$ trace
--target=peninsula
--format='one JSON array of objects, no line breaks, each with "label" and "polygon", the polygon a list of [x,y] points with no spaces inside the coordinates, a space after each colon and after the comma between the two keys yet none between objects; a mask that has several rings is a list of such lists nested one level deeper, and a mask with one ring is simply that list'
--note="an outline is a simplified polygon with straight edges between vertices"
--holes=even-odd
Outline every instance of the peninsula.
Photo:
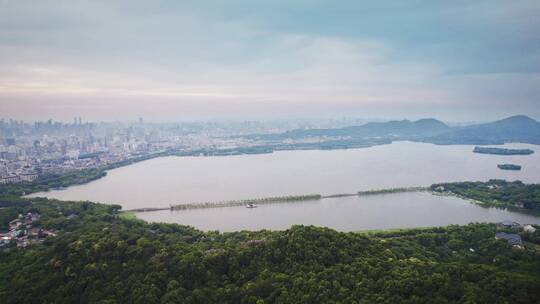
[{"label": "peninsula", "polygon": [[523,209],[540,210],[540,184],[526,184],[520,181],[515,181],[511,182],[504,180],[494,180],[496,179],[485,182],[461,182],[434,184],[430,186],[430,190],[435,194],[442,194],[444,193],[456,195],[463,198],[473,200],[483,205],[495,207],[511,207]]}]

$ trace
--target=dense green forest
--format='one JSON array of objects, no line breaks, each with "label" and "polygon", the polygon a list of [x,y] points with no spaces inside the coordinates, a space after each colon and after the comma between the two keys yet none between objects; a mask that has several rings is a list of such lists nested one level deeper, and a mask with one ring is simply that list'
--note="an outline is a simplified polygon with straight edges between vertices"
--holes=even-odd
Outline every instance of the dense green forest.
[{"label": "dense green forest", "polygon": [[476,200],[492,206],[504,206],[517,207],[527,209],[540,209],[540,184],[525,184],[520,181],[491,180],[487,182],[465,182],[451,183],[435,184],[430,187],[434,192],[449,192],[467,198]]},{"label": "dense green forest", "polygon": [[[0,298],[3,303],[456,303],[537,303],[540,299],[540,228],[533,233],[519,232],[525,243],[525,249],[517,249],[493,237],[499,228],[492,224],[484,224],[363,233],[347,233],[311,226],[294,226],[284,231],[269,231],[224,233],[199,231],[191,227],[173,224],[152,224],[119,216],[120,206],[81,202],[67,202],[40,198],[28,200],[18,197],[20,191],[47,189],[56,183],[45,183],[41,180],[35,183],[0,187],[0,232],[6,231],[11,220],[28,212],[39,213],[41,217],[37,225],[57,232],[57,236],[47,237],[43,243],[25,248],[16,248],[13,244],[0,247]],[[485,183],[477,182],[438,184],[432,186],[430,190],[448,192],[494,204],[513,204],[520,202],[529,209],[539,205],[540,185],[493,180]],[[69,180],[69,175],[57,177],[59,182],[75,182],[83,172],[78,172]]]},{"label": "dense green forest", "polygon": [[119,206],[80,202],[66,202],[42,199],[12,201],[6,198],[1,203],[1,210],[14,210],[13,214],[32,211],[42,214],[39,225],[59,232],[56,237],[48,237],[44,243],[24,249],[11,248],[0,250],[0,298],[3,303],[451,303],[536,303],[540,298],[540,253],[536,244],[540,244],[540,228],[533,234],[521,234],[526,243],[526,249],[514,249],[505,242],[494,238],[497,226],[489,224],[479,224],[371,233],[341,233],[330,229],[307,226],[294,226],[284,231],[237,232],[233,233],[201,232],[190,227],[173,224],[150,224],[137,220],[128,220],[118,217]]}]

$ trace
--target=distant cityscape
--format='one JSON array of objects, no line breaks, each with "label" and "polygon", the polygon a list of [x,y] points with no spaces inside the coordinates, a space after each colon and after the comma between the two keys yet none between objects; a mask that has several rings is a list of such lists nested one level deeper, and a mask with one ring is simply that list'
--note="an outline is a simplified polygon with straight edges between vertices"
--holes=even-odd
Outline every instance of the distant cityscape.
[{"label": "distant cityscape", "polygon": [[[59,176],[71,171],[78,171],[97,168],[107,169],[154,157],[169,155],[185,156],[258,154],[284,150],[318,150],[359,148],[392,143],[394,141],[412,141],[445,145],[452,144],[499,145],[508,142],[540,144],[540,122],[523,115],[517,115],[493,122],[463,126],[453,126],[432,118],[415,120],[385,121],[372,121],[354,118],[330,119],[307,119],[264,121],[193,122],[167,123],[145,122],[142,117],[133,122],[83,122],[82,117],[74,117],[72,123],[58,122],[50,120],[31,123],[13,120],[0,120],[0,184],[30,182],[41,176]],[[476,148],[491,151],[499,151],[499,148]],[[519,152],[527,154],[534,151],[523,150]],[[505,151],[505,153],[516,153],[516,151]]]},{"label": "distant cityscape", "polygon": [[[107,122],[96,123],[83,121],[82,117],[74,117],[72,123],[58,122],[51,120],[31,123],[14,120],[0,120],[0,184],[30,182],[43,175],[62,174],[71,171],[96,168],[139,157],[170,151],[187,154],[200,150],[227,150],[260,146],[262,141],[255,138],[242,135],[279,133],[295,129],[334,128],[363,124],[367,120],[348,118],[339,119],[301,120],[225,122],[146,123],[143,118],[131,123]],[[306,140],[298,138],[298,143]],[[288,140],[289,145],[296,142]],[[309,140],[321,140],[312,138]]]}]

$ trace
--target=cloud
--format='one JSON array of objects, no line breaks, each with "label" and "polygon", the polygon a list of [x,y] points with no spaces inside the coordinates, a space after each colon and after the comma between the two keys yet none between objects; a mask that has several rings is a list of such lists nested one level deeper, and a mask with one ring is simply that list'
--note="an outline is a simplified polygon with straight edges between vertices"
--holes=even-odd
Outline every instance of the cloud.
[{"label": "cloud", "polygon": [[175,116],[169,112],[189,107],[191,115],[204,118],[209,109],[221,109],[225,116],[247,116],[259,113],[286,114],[325,113],[327,108],[360,115],[378,108],[387,110],[388,115],[396,116],[413,108],[423,115],[440,115],[452,109],[475,109],[471,116],[487,105],[499,105],[493,116],[505,112],[509,103],[536,116],[540,66],[540,46],[534,37],[539,27],[538,4],[529,0],[510,5],[503,1],[475,2],[457,2],[452,5],[428,3],[382,4],[351,2],[300,1],[286,4],[280,2],[216,1],[212,6],[193,2],[163,1],[159,4],[143,1],[78,1],[59,3],[52,1],[4,1],[0,5],[0,111],[19,117],[39,116],[39,107],[57,107],[56,117],[70,118],[77,104],[96,103],[96,108],[83,107],[89,116],[104,117],[103,109],[120,110],[128,117],[134,117],[157,105],[163,110],[150,111],[157,118]]}]

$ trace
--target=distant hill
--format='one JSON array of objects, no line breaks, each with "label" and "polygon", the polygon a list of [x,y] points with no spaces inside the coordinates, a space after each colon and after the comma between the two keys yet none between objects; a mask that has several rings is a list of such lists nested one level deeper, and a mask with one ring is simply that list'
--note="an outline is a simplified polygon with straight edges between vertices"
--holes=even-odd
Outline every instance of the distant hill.
[{"label": "distant hill", "polygon": [[296,140],[314,138],[340,138],[344,143],[348,140],[358,141],[374,139],[399,140],[406,140],[428,142],[438,144],[502,144],[506,142],[516,142],[540,144],[540,122],[522,114],[493,122],[462,127],[451,127],[438,120],[431,118],[414,121],[404,120],[400,121],[378,122],[369,123],[359,126],[331,129],[299,129],[277,134],[261,134],[248,136],[254,139],[269,140]]},{"label": "distant hill", "polygon": [[519,115],[489,123],[479,124],[465,127],[453,128],[449,131],[438,135],[426,138],[425,141],[440,144],[502,144],[506,142],[518,142],[536,144],[540,144],[540,122],[523,115]]},{"label": "distant hill", "polygon": [[420,137],[441,134],[450,130],[450,127],[442,122],[435,119],[421,119],[413,122],[408,120],[373,123],[369,123],[362,126],[344,128],[344,130],[349,131],[356,137],[359,136],[391,136],[399,138],[404,137]]},{"label": "distant hill", "polygon": [[395,139],[404,138],[417,138],[429,136],[433,136],[448,132],[451,128],[439,120],[433,119],[422,119],[417,121],[401,120],[403,121],[374,122],[368,123],[364,125],[333,129],[299,129],[277,134],[253,135],[253,137],[264,139],[294,139],[325,136],[330,137],[349,137],[357,139],[359,138],[390,137]]}]

